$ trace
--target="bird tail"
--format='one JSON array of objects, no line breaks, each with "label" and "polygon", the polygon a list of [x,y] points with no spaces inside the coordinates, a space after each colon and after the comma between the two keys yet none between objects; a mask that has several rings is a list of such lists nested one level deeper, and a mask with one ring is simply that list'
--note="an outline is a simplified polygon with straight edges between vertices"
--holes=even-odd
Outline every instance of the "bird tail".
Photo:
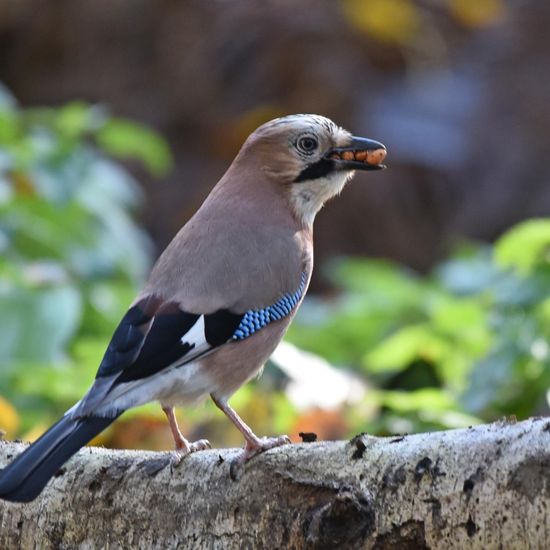
[{"label": "bird tail", "polygon": [[67,414],[11,462],[7,467],[0,471],[0,499],[16,502],[29,502],[38,496],[48,482],[65,462],[83,446],[113,422],[119,415],[112,417],[84,417],[75,419]]}]

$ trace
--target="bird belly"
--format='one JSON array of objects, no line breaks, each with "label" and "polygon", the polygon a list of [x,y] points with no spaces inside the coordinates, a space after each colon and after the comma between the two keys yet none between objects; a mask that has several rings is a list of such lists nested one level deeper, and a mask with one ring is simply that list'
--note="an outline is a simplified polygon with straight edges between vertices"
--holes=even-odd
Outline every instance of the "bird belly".
[{"label": "bird belly", "polygon": [[195,404],[199,402],[210,394],[215,386],[215,384],[204,370],[200,362],[197,361],[174,369],[170,372],[166,373],[165,380],[163,380],[157,389],[155,399],[160,402],[163,406],[175,406]]},{"label": "bird belly", "polygon": [[155,395],[154,399],[166,407],[175,407],[181,405],[188,405],[196,403],[208,396],[215,389],[215,384],[205,371],[200,361],[194,361],[194,362],[171,369],[162,375],[161,379],[155,382],[156,387],[152,389]]},{"label": "bird belly", "polygon": [[151,377],[142,380],[119,384],[107,400],[97,405],[96,414],[110,416],[114,410],[124,410],[157,400],[164,406],[173,406],[185,404],[191,404],[199,401],[210,393],[215,386],[197,360],[178,367],[172,367]]},{"label": "bird belly", "polygon": [[228,398],[242,385],[259,374],[264,364],[274,351],[289,325],[293,314],[281,320],[273,322],[245,339],[229,343],[200,360],[202,372],[212,383],[212,389],[209,391],[219,398]]}]

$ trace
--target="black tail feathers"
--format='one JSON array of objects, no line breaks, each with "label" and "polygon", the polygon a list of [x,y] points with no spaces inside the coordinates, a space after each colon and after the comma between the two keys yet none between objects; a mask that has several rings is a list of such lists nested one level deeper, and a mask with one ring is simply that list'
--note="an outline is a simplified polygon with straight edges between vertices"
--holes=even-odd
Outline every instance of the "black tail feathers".
[{"label": "black tail feathers", "polygon": [[16,502],[29,502],[38,496],[48,482],[65,462],[83,446],[113,422],[117,417],[89,417],[74,419],[68,416],[64,416],[36,441],[18,456],[6,467],[0,471],[0,499]]}]

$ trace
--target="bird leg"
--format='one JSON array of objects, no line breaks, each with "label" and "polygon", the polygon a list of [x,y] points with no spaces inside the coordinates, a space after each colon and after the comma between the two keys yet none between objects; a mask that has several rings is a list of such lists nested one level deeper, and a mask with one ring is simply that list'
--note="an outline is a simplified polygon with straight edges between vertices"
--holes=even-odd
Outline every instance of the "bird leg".
[{"label": "bird leg", "polygon": [[267,450],[283,445],[292,443],[287,435],[276,437],[268,437],[258,438],[249,427],[239,416],[233,408],[224,400],[218,398],[211,394],[211,398],[217,407],[224,412],[224,413],[243,435],[245,439],[245,445],[243,453],[238,457],[237,461],[241,463],[245,463],[253,457]]},{"label": "bird leg", "polygon": [[211,448],[209,441],[205,439],[202,439],[191,443],[184,437],[179,428],[173,407],[163,407],[162,408],[167,417],[174,440],[175,444],[175,451],[176,455],[175,460],[175,464],[179,464],[184,456],[193,452]]}]

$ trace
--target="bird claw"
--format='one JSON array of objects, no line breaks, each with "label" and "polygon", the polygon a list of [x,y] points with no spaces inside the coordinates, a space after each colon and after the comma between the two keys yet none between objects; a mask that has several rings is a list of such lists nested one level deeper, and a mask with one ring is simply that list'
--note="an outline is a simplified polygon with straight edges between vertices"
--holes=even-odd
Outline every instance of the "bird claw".
[{"label": "bird claw", "polygon": [[247,442],[243,451],[237,460],[243,464],[247,462],[253,457],[266,451],[283,445],[290,444],[291,440],[288,436],[284,435],[283,436],[273,437],[263,437],[254,442],[247,441]]},{"label": "bird claw", "polygon": [[290,444],[291,440],[287,435],[276,437],[267,437],[259,438],[255,441],[247,441],[245,447],[241,453],[231,461],[230,468],[230,477],[235,481],[241,477],[244,465],[252,458],[266,451],[283,445]]},{"label": "bird claw", "polygon": [[211,449],[211,445],[209,441],[205,439],[201,439],[191,443],[188,443],[180,448],[176,449],[173,454],[171,462],[173,466],[178,466],[181,462],[185,456],[195,452],[204,450]]},{"label": "bird claw", "polygon": [[190,453],[204,450],[211,449],[211,445],[209,441],[205,439],[200,439],[190,444],[190,449],[189,451]]}]

